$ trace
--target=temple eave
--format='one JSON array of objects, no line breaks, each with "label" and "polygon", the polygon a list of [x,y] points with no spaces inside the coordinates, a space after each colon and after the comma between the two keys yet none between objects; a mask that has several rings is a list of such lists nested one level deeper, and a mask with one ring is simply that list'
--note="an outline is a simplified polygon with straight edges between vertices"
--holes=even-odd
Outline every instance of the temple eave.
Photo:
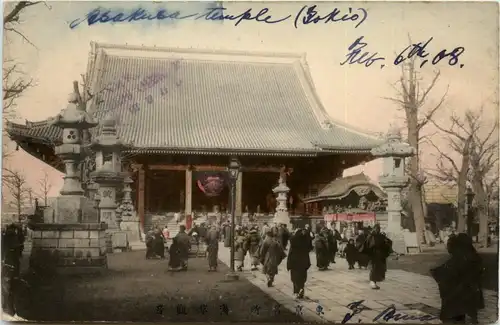
[{"label": "temple eave", "polygon": [[38,159],[57,170],[64,173],[65,167],[61,159],[55,155],[54,147],[40,141],[29,141],[25,139],[20,139],[10,138],[17,143],[16,144],[33,157]]}]

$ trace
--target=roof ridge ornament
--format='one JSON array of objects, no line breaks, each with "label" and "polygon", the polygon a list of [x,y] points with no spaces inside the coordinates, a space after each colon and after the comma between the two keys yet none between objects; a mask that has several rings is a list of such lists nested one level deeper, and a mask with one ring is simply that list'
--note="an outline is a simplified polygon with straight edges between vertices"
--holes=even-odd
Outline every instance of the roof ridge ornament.
[{"label": "roof ridge ornament", "polygon": [[333,122],[328,119],[324,119],[321,123],[321,127],[324,129],[332,129],[333,127]]}]

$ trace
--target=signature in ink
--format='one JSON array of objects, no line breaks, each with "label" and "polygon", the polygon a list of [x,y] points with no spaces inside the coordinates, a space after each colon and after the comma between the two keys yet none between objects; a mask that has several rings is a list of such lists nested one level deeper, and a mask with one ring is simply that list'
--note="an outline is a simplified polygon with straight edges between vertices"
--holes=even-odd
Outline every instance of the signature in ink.
[{"label": "signature in ink", "polygon": [[355,10],[361,14],[354,12],[352,8],[348,8],[348,13],[341,15],[341,11],[337,8],[322,17],[317,10],[317,5],[307,6],[309,5],[304,5],[295,16],[294,25],[296,29],[300,23],[307,25],[312,23],[315,24],[322,22],[325,24],[332,22],[343,22],[350,21],[357,22],[355,28],[359,27],[366,19],[368,14],[365,8],[358,8]]},{"label": "signature in ink", "polygon": [[[387,322],[391,320],[399,321],[398,320],[427,322],[433,320],[438,319],[438,317],[431,315],[427,314],[419,316],[414,315],[410,315],[397,311],[394,305],[387,308],[377,315],[372,321],[375,322],[379,320],[379,319]],[[350,313],[346,313],[341,323],[344,324],[348,322],[352,317],[358,314],[361,314],[363,310],[370,309],[363,305],[364,299],[359,301],[353,302],[346,306],[353,311]]]},{"label": "signature in ink", "polygon": [[341,323],[344,324],[346,323],[354,316],[361,313],[363,310],[367,309],[367,307],[363,305],[364,300],[359,300],[361,301],[353,302],[347,305],[348,308],[352,310],[352,312],[350,313],[346,313]]},{"label": "signature in ink", "polygon": [[438,317],[431,315],[427,314],[419,316],[415,315],[409,315],[401,312],[397,312],[397,311],[394,305],[387,308],[378,315],[373,319],[374,322],[382,318],[382,320],[387,321],[385,322],[392,320],[399,321],[397,320],[427,322],[433,320],[438,319]]},{"label": "signature in ink", "polygon": [[214,8],[209,8],[207,12],[202,14],[195,18],[196,20],[204,18],[206,20],[226,20],[235,21],[235,26],[238,26],[241,22],[245,20],[249,21],[253,20],[257,22],[261,22],[269,24],[274,24],[282,22],[290,18],[291,15],[285,16],[287,17],[277,19],[273,19],[272,15],[268,14],[270,8],[264,8],[260,10],[257,14],[253,15],[252,12],[252,8],[247,9],[246,11],[240,14],[236,15],[227,14],[226,12],[227,8],[221,7]]},{"label": "signature in ink", "polygon": [[[349,53],[346,56],[346,60],[339,65],[345,65],[346,63],[350,65],[354,64],[358,64],[363,65],[366,67],[372,66],[371,65],[376,62],[379,61],[383,62],[386,58],[379,56],[378,52],[372,53],[366,51],[367,43],[363,41],[364,37],[365,36],[361,36],[352,43],[348,48]],[[385,67],[382,63],[381,68]]]},{"label": "signature in ink", "polygon": [[[422,59],[420,65],[420,69],[430,60],[426,58],[431,54],[427,50],[428,45],[433,41],[433,37],[431,37],[425,42],[421,42],[409,45],[398,55],[394,61],[394,65],[398,65],[406,60],[414,57]],[[451,51],[444,49],[435,55],[430,62],[433,66],[437,64],[444,59],[448,59],[448,64],[451,66],[457,65],[459,62],[459,57],[463,52],[464,54],[465,48],[460,46],[455,48]],[[465,65],[460,64],[460,69]]]}]

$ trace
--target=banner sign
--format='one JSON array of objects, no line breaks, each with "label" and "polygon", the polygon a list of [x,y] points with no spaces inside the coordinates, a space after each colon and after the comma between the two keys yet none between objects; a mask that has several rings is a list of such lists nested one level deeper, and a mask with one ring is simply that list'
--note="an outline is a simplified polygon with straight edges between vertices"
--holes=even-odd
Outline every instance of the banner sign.
[{"label": "banner sign", "polygon": [[221,172],[195,172],[196,182],[197,186],[203,193],[209,197],[214,197],[220,195],[227,183],[228,185],[227,178],[227,173]]},{"label": "banner sign", "polygon": [[324,215],[324,220],[328,222],[335,221],[352,221],[356,222],[367,221],[376,221],[376,214],[373,212],[368,212],[366,213],[348,213],[328,214]]}]

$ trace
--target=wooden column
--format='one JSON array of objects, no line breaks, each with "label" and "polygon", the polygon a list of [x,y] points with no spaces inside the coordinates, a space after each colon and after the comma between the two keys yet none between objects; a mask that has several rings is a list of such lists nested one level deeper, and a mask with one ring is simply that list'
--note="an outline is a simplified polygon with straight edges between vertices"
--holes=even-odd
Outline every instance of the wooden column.
[{"label": "wooden column", "polygon": [[185,216],[193,214],[192,213],[192,170],[190,169],[186,169],[185,180]]},{"label": "wooden column", "polygon": [[141,232],[142,230],[144,233],[145,210],[145,170],[144,170],[142,165],[137,165],[134,167],[138,168],[138,176],[137,207],[137,211],[139,216]]},{"label": "wooden column", "polygon": [[242,216],[242,182],[243,174],[244,173],[240,172],[236,181],[236,193],[235,212],[235,216]]}]

